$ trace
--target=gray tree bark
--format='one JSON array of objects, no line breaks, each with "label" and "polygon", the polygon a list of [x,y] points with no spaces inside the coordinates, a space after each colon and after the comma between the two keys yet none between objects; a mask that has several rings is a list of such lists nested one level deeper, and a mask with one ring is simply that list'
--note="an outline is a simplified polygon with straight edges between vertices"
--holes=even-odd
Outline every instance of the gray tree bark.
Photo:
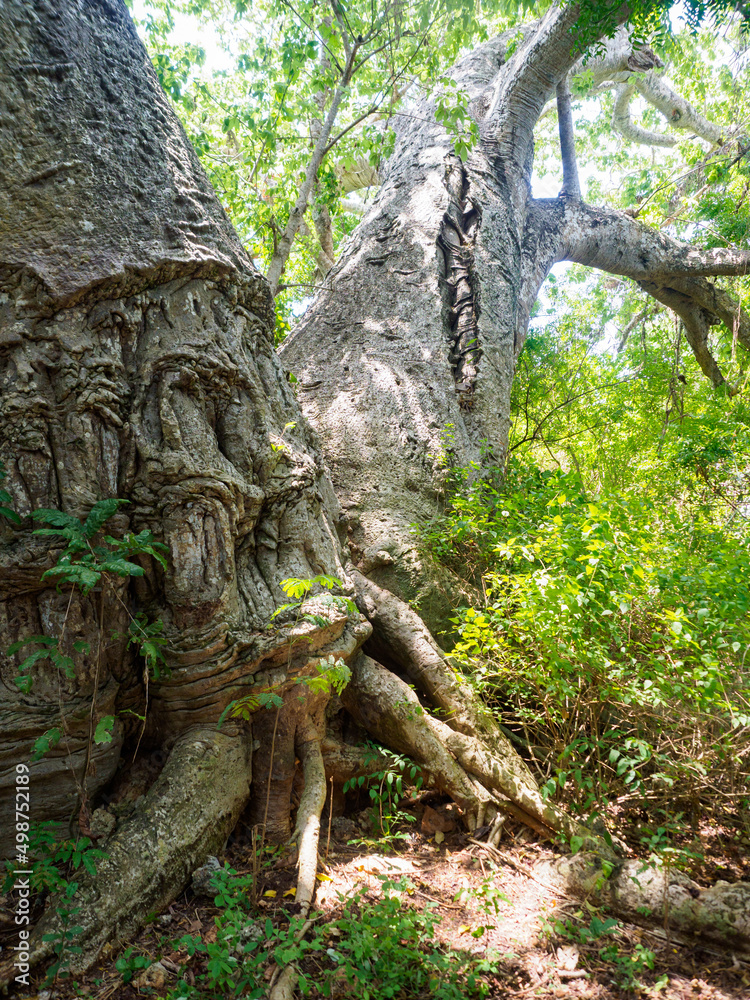
[{"label": "gray tree bark", "polygon": [[[290,726],[306,721],[297,696],[308,689],[296,683],[328,655],[350,657],[370,631],[362,617],[330,607],[318,609],[323,625],[270,616],[286,598],[279,581],[324,573],[346,579],[336,527],[338,509],[316,445],[274,354],[271,292],[242,249],[162,91],[123,3],[104,0],[39,1],[7,0],[0,19],[0,386],[0,455],[21,526],[2,521],[0,592],[0,856],[15,852],[15,766],[29,761],[35,739],[56,723],[65,730],[60,744],[31,768],[31,820],[88,823],[87,812],[117,769],[124,743],[133,751],[141,728],[125,710],[147,713],[142,747],[169,747],[180,737],[213,726],[229,700],[272,688],[296,707]],[[32,509],[53,507],[83,518],[95,501],[116,495],[131,502],[106,528],[112,533],[149,528],[169,549],[167,572],[150,565],[144,578],[93,589],[88,596],[40,579],[60,550],[33,534]],[[218,781],[204,782],[205,763],[198,754],[180,756],[181,782],[171,782],[171,806],[159,799],[161,823],[200,793],[206,837],[195,827],[193,839],[159,831],[160,897],[171,898],[232,827],[249,794],[250,773],[237,773],[247,735],[240,730],[216,743]],[[107,938],[133,929],[148,910],[148,851],[141,854],[143,880],[127,876],[137,852],[119,843],[138,837],[139,823],[131,819],[117,832],[104,887],[86,897],[87,962]],[[119,639],[136,608],[165,623],[167,675],[150,683],[147,705],[141,667]],[[62,635],[62,647],[75,661],[75,678],[66,679],[48,662],[34,667],[32,690],[23,695],[14,682],[20,658],[4,652],[18,638]],[[91,699],[96,698],[94,718],[115,714],[115,739],[91,752]],[[289,796],[269,819],[289,827]],[[289,727],[279,734],[279,746],[295,738]],[[256,768],[255,780],[265,792],[267,776]],[[74,651],[78,641],[89,642],[89,655]]]},{"label": "gray tree bark", "polygon": [[[520,46],[515,31],[487,42],[465,57],[451,73],[467,94],[482,138],[463,164],[456,155],[446,132],[435,120],[432,99],[406,109],[398,121],[395,153],[383,171],[377,199],[327,277],[326,286],[280,351],[283,364],[298,377],[302,410],[317,430],[345,516],[350,545],[357,567],[375,582],[414,604],[434,633],[441,631],[456,590],[421,554],[413,526],[427,524],[441,508],[446,464],[482,467],[488,460],[502,464],[507,444],[512,380],[538,290],[555,261],[572,260],[628,277],[680,315],[700,366],[715,385],[725,381],[706,343],[710,327],[722,322],[731,330],[738,312],[730,297],[705,279],[710,275],[744,274],[750,265],[749,253],[730,250],[703,251],[669,239],[619,212],[584,205],[574,189],[555,200],[535,201],[530,190],[534,126],[545,105],[581,66],[574,33],[576,5],[553,6],[539,22],[526,28]],[[673,92],[647,68],[662,65],[649,49],[633,49],[623,27],[588,64],[597,83],[637,79],[638,87]],[[720,132],[679,98],[679,127],[715,142]],[[564,114],[566,156],[572,168],[575,159],[569,122]],[[740,312],[740,341],[749,345],[747,314]],[[513,39],[513,55],[506,59],[506,41]]]},{"label": "gray tree bark", "polygon": [[[87,930],[79,968],[91,963],[104,943],[133,932],[140,917],[181,890],[189,873],[223,837],[250,796],[250,816],[281,839],[289,835],[294,758],[303,758],[311,785],[298,820],[301,886],[309,903],[318,821],[321,747],[330,777],[353,759],[325,730],[326,697],[303,683],[331,655],[350,663],[354,680],[342,700],[369,730],[425,763],[435,783],[457,797],[470,828],[506,806],[540,830],[578,832],[574,823],[541,797],[526,766],[453,676],[438,646],[405,600],[415,601],[435,632],[449,603],[438,575],[425,567],[410,528],[439,510],[445,464],[501,460],[507,439],[510,385],[537,289],[555,259],[611,260],[580,202],[534,203],[529,193],[534,121],[572,66],[575,7],[551,8],[509,60],[502,36],[463,59],[453,75],[468,91],[483,140],[463,165],[426,102],[406,124],[377,200],[282,356],[298,377],[303,414],[273,350],[272,296],[239,244],[159,86],[121,0],[6,0],[0,22],[0,386],[0,453],[19,514],[46,506],[82,516],[102,497],[128,498],[112,532],[149,528],[169,549],[167,571],[149,565],[145,577],[80,594],[40,579],[56,557],[29,522],[1,525],[0,648],[32,635],[60,636],[75,661],[75,679],[60,678],[50,665],[38,665],[29,695],[13,684],[18,658],[3,657],[0,729],[0,854],[13,851],[14,765],[27,762],[34,740],[62,715],[66,735],[57,749],[31,767],[32,820],[80,818],[117,769],[122,748],[138,742],[126,710],[147,712],[143,746],[172,749],[164,778],[147,793],[137,813],[115,830],[105,876],[82,886],[80,922]],[[707,313],[727,306],[704,277],[740,265],[715,253],[678,270],[665,264],[633,278],[678,290]],[[143,688],[142,668],[112,632],[122,633],[134,609],[164,621],[169,674]],[[312,598],[316,619],[273,614],[284,601],[283,578],[337,575],[359,602],[360,614]],[[278,712],[256,711],[251,723],[216,735],[215,722],[229,701],[269,690],[283,699]],[[90,758],[92,698],[97,715],[116,714],[116,739]],[[202,797],[194,839],[185,833],[190,795]],[[42,958],[53,917],[35,930],[35,956]],[[399,674],[414,682],[428,712],[409,711],[416,697]],[[147,828],[156,839],[140,855],[132,846]],[[156,898],[147,875],[158,859],[161,878]],[[654,261],[684,257],[658,245]],[[75,653],[76,640],[88,640],[92,654]],[[448,714],[442,723],[428,713],[432,706]]]}]

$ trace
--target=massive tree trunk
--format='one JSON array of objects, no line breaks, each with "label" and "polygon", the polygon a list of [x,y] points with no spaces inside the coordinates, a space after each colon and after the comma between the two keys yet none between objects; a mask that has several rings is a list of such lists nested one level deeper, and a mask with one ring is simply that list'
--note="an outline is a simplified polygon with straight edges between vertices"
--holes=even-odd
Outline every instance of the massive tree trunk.
[{"label": "massive tree trunk", "polygon": [[[180,755],[180,781],[152,792],[141,814],[116,833],[118,842],[142,838],[143,815],[174,818],[174,837],[157,830],[160,902],[174,896],[194,868],[228,835],[248,797],[247,724],[198,753],[186,753],[177,738],[213,726],[230,700],[270,687],[294,706],[278,726],[277,746],[285,761],[305,717],[296,680],[315,671],[323,657],[351,656],[371,630],[360,616],[329,605],[318,609],[318,624],[270,616],[287,599],[279,581],[325,574],[346,578],[336,528],[337,506],[310,432],[274,354],[272,297],[237,239],[160,87],[122,2],[79,0],[26,3],[20,0],[2,6],[0,77],[0,280],[2,284],[0,454],[21,526],[2,521],[2,716],[0,726],[0,855],[16,850],[15,801],[16,764],[28,764],[35,739],[55,725],[65,732],[59,745],[31,768],[31,818],[33,822],[77,818],[88,829],[88,812],[117,769],[124,743],[134,751],[142,726],[128,710],[147,715],[141,747],[165,747]],[[118,578],[85,594],[40,578],[58,555],[25,515],[38,508],[58,508],[80,518],[105,497],[126,497],[131,504],[106,526],[113,534],[148,528],[169,548],[167,572],[151,565],[135,587]],[[147,703],[142,668],[120,638],[137,609],[164,623],[167,674],[151,680]],[[4,655],[11,642],[36,635],[61,639],[61,650],[73,657],[75,676],[67,679],[49,662],[36,664],[30,693],[13,683],[23,653]],[[118,926],[133,928],[132,911],[152,908],[130,883],[118,905],[92,904],[105,923],[120,908],[120,922],[90,935],[97,948]],[[126,845],[114,848],[106,883],[111,892],[136,855]],[[194,830],[179,835],[190,788],[205,799]],[[114,740],[92,750],[92,727],[106,714],[115,714]],[[288,835],[289,790],[268,821]],[[256,769],[255,780],[265,792],[267,776]],[[142,864],[156,858],[141,844]],[[320,704],[308,706],[319,725]],[[84,640],[91,652],[75,651]]]},{"label": "massive tree trunk", "polygon": [[[564,104],[567,80],[581,68],[574,30],[577,6],[552,7],[542,20],[526,28],[520,45],[516,30],[487,42],[461,60],[451,73],[468,96],[481,139],[462,164],[446,132],[435,120],[433,98],[412,107],[398,121],[396,151],[382,172],[379,194],[313,304],[280,351],[283,364],[298,378],[301,408],[318,432],[343,511],[356,566],[374,581],[415,604],[432,630],[441,631],[452,596],[450,581],[440,577],[421,555],[413,526],[428,523],[440,509],[446,464],[481,467],[489,461],[502,464],[508,436],[511,386],[533,304],[552,264],[567,259],[633,278],[649,293],[678,312],[702,371],[717,385],[725,381],[707,345],[709,327],[722,321],[731,331],[738,320],[740,343],[750,347],[750,318],[705,275],[745,273],[748,255],[731,251],[703,251],[677,243],[618,212],[583,205],[578,191],[569,107]],[[662,64],[648,48],[634,50],[622,28],[584,65],[596,83],[634,80],[647,97],[667,91],[681,109],[680,126],[714,143],[721,134],[649,70]],[[559,199],[534,200],[530,188],[534,127],[543,108],[557,93],[565,183]]]},{"label": "massive tree trunk", "polygon": [[[411,601],[435,631],[443,627],[446,582],[425,571],[409,527],[438,511],[445,455],[462,464],[502,456],[507,438],[510,384],[538,287],[555,259],[583,259],[656,285],[661,299],[681,294],[706,324],[727,305],[702,277],[738,262],[681,254],[658,240],[651,269],[606,255],[624,225],[636,242],[648,236],[630,220],[586,222],[585,206],[531,201],[528,188],[534,121],[575,62],[571,32],[576,8],[551,9],[508,61],[503,37],[467,56],[456,69],[483,137],[464,165],[426,103],[403,131],[379,198],[282,357],[297,376],[303,409],[317,429],[332,476],[272,348],[273,307],[267,285],[243,252],[159,86],[121,0],[8,0],[0,24],[0,237],[2,414],[0,452],[18,513],[55,507],[82,518],[97,500],[118,495],[131,501],[108,526],[113,534],[147,528],[169,548],[168,568],[148,565],[142,579],[101,584],[87,595],[41,578],[56,558],[28,521],[2,526],[2,646],[35,635],[57,638],[75,662],[75,678],[65,678],[50,664],[37,664],[28,694],[13,684],[20,654],[2,660],[3,714],[0,723],[1,854],[14,851],[15,766],[27,763],[35,739],[56,723],[65,731],[59,746],[31,768],[31,820],[75,819],[88,830],[88,812],[117,769],[123,746],[161,747],[171,753],[163,775],[111,837],[101,876],[80,889],[81,967],[91,962],[107,939],[127,936],[146,913],[180,891],[190,873],[227,834],[250,797],[250,818],[278,840],[289,836],[294,760],[301,759],[308,784],[297,816],[302,909],[310,905],[321,803],[320,742],[330,777],[349,777],[352,759],[324,731],[328,693],[304,683],[330,657],[346,660],[353,674],[342,704],[380,740],[412,756],[463,808],[469,828],[505,808],[541,830],[581,833],[574,822],[541,798],[529,770],[450,669]],[[148,682],[121,636],[136,610],[164,623],[167,673]],[[362,613],[313,597],[306,609],[272,618],[285,599],[281,581],[321,574],[339,577]],[[216,733],[215,724],[228,702],[251,695],[252,720]],[[92,752],[92,728],[104,714],[116,714],[115,739]],[[50,912],[33,932],[35,958],[49,953]],[[407,682],[448,721],[414,710],[417,696]],[[128,710],[146,714],[145,732],[128,723]],[[201,796],[191,832],[190,795]],[[279,709],[263,709],[269,693],[282,699]]]}]

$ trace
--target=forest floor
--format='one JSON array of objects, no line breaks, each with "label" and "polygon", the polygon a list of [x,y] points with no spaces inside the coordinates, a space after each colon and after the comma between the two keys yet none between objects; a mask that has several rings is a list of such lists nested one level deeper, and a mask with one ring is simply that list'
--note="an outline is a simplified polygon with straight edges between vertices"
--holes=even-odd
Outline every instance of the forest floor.
[{"label": "forest floor", "polygon": [[[298,965],[309,982],[309,997],[320,998],[319,984],[327,983],[325,996],[336,998],[369,996],[370,1000],[440,996],[590,1000],[648,997],[676,1000],[739,1000],[750,997],[750,958],[676,938],[667,927],[647,929],[615,922],[534,871],[541,860],[554,860],[555,850],[537,841],[526,829],[507,820],[498,850],[477,842],[461,829],[451,805],[431,792],[412,802],[402,801],[401,824],[387,838],[373,834],[373,809],[334,819],[329,830],[325,814],[320,844],[321,866],[313,926],[319,948],[306,954]],[[136,1000],[147,996],[176,998],[178,980],[194,985],[191,996],[218,1000],[221,990],[205,988],[208,953],[190,955],[183,942],[186,934],[208,946],[216,943],[223,910],[197,888],[187,890],[163,915],[156,915],[123,956],[114,953],[77,981],[59,980],[30,994],[40,1000]],[[230,843],[222,860],[251,886],[247,922],[259,928],[257,938],[280,933],[294,914],[295,859],[270,853],[262,864],[246,842]],[[385,892],[399,900],[395,908],[417,920],[414,941],[396,940],[392,968],[380,980],[369,972],[355,991],[342,969],[332,972],[345,950],[348,914],[366,946],[367,931],[380,941],[380,959],[386,946],[375,915]],[[704,884],[750,877],[750,861],[714,823],[699,835],[704,855],[690,874]],[[477,992],[439,993],[428,981],[423,988],[410,979],[417,967],[411,947],[448,958],[451,968],[475,971]],[[273,959],[258,970],[264,988],[276,967]],[[395,933],[409,935],[411,923]],[[258,944],[272,952],[272,940]]]}]

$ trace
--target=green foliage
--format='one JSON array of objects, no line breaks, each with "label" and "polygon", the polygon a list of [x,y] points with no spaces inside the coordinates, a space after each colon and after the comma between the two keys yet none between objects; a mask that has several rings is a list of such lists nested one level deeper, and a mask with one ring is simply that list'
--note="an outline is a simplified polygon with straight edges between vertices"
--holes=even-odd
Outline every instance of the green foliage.
[{"label": "green foliage", "polygon": [[597,960],[611,965],[614,983],[626,990],[639,990],[646,987],[639,978],[646,972],[654,969],[656,954],[638,941],[631,942],[624,932],[622,924],[616,919],[602,915],[588,903],[586,911],[577,911],[572,918],[545,918],[542,925],[542,932],[553,941],[572,942],[586,955],[596,956]]},{"label": "green foliage", "polygon": [[[674,0],[629,0],[629,24],[637,38],[663,44],[669,40],[672,30],[669,14],[675,5]],[[603,35],[611,37],[617,28],[619,13],[622,5],[615,0],[579,0],[579,15],[577,23],[579,44],[582,48]],[[733,0],[683,0],[680,8],[690,30],[694,32],[707,21],[716,24],[735,16],[739,5]],[[748,16],[739,4],[744,19]]]},{"label": "green foliage", "polygon": [[416,791],[424,784],[421,769],[410,758],[396,753],[385,747],[369,743],[369,753],[366,757],[366,763],[385,758],[388,765],[373,774],[360,776],[347,780],[343,786],[343,793],[366,787],[372,804],[371,811],[372,826],[379,847],[392,846],[396,841],[406,839],[408,835],[397,828],[404,823],[414,822],[414,815],[397,808],[405,793],[404,783],[405,779]]},{"label": "green foliage", "polygon": [[135,977],[152,963],[152,959],[147,956],[134,954],[134,948],[130,945],[118,958],[115,962],[115,968],[120,974],[124,983],[128,983]]},{"label": "green foliage", "polygon": [[31,518],[53,527],[35,529],[35,535],[64,537],[68,545],[58,558],[57,564],[43,574],[42,580],[52,576],[59,578],[59,584],[67,583],[78,587],[85,595],[98,584],[104,574],[111,573],[122,577],[143,576],[144,568],[130,560],[134,556],[151,556],[166,570],[166,546],[154,540],[152,533],[145,529],[136,535],[127,532],[121,539],[106,535],[102,543],[94,544],[94,540],[106,523],[127,500],[107,499],[94,504],[84,523],[61,510],[39,509],[32,512]]},{"label": "green foliage", "polygon": [[[327,625],[328,621],[322,617],[310,612],[300,613],[305,598],[316,585],[328,591],[343,587],[342,581],[335,577],[323,573],[312,578],[303,579],[295,578],[289,578],[281,581],[280,586],[287,596],[298,600],[280,605],[273,613],[270,620],[272,623],[278,616],[287,616],[291,613],[296,613],[295,624],[300,620],[309,621],[322,627]],[[322,595],[318,596],[323,598],[323,603],[329,603],[350,614],[355,614],[357,610],[356,606],[352,600],[341,595]]]},{"label": "green foliage", "polygon": [[47,752],[55,747],[59,742],[62,736],[62,732],[61,728],[56,726],[46,731],[40,736],[35,741],[31,758],[34,762],[40,760]]},{"label": "green foliage", "polygon": [[[444,1000],[460,1000],[468,996],[486,996],[488,989],[480,974],[492,968],[491,962],[478,963],[435,946],[433,942],[434,932],[440,918],[430,903],[422,911],[405,907],[401,897],[412,889],[407,878],[396,881],[383,879],[383,898],[374,904],[365,904],[366,890],[360,890],[347,904],[347,913],[336,922],[335,944],[326,952],[347,984],[348,996],[369,1000],[427,995]],[[329,973],[323,993],[329,997],[332,978]]]},{"label": "green foliage", "polygon": [[70,679],[75,678],[74,662],[71,657],[61,652],[59,645],[59,638],[44,636],[32,636],[14,643],[8,648],[8,655],[13,656],[22,649],[30,645],[36,645],[41,647],[25,657],[18,667],[18,674],[13,680],[21,692],[26,694],[30,692],[33,685],[33,677],[30,672],[35,665],[41,662],[50,661],[54,667]]},{"label": "green foliage", "polygon": [[327,693],[333,690],[339,695],[341,694],[351,679],[351,670],[342,659],[330,655],[315,665],[316,676],[300,679],[312,693]]},{"label": "green foliage", "polygon": [[81,908],[73,905],[73,901],[78,887],[77,883],[68,883],[62,890],[56,900],[55,908],[60,925],[55,931],[44,934],[42,938],[43,942],[51,945],[55,959],[46,971],[45,985],[51,985],[59,978],[64,978],[68,973],[67,969],[71,956],[82,953],[82,947],[75,943],[75,939],[83,930],[82,926],[73,924],[73,920]]},{"label": "green foliage", "polygon": [[[507,896],[498,889],[496,884],[497,874],[497,866],[489,860],[488,865],[490,873],[483,878],[479,887],[475,889],[465,887],[459,890],[453,898],[457,901],[462,901],[478,909],[489,919],[496,918],[500,913],[502,905],[510,905],[510,901]],[[480,938],[487,932],[494,929],[494,925],[489,923],[479,925],[471,931],[471,937]]]},{"label": "green foliage", "polygon": [[[30,825],[28,832],[29,884],[36,897],[33,906],[40,906],[47,895],[52,895],[52,903],[60,924],[59,928],[43,937],[43,941],[51,943],[54,960],[46,971],[46,986],[68,975],[67,968],[71,956],[83,950],[74,942],[83,929],[73,921],[80,908],[74,905],[78,883],[70,880],[72,875],[82,869],[90,875],[95,875],[97,862],[107,857],[106,853],[94,847],[90,839],[82,836],[74,840],[59,838],[61,824],[49,821]],[[0,882],[0,891],[9,892],[18,878],[16,861],[12,859],[5,862],[6,872],[4,882]]]},{"label": "green foliage", "polygon": [[[504,469],[478,463],[471,469],[452,468],[449,432],[444,457],[448,512],[423,534],[432,553],[483,591],[485,601],[456,610],[454,662],[474,683],[539,768],[544,794],[561,797],[583,814],[606,810],[612,799],[645,809],[649,827],[669,831],[658,847],[666,861],[674,846],[676,809],[691,818],[719,785],[743,811],[750,797],[746,727],[750,717],[750,691],[745,664],[750,643],[750,567],[747,492],[750,481],[750,412],[743,397],[712,389],[683,348],[681,331],[658,312],[641,315],[642,304],[632,293],[588,280],[549,290],[553,321],[532,329],[514,386],[510,458]],[[630,326],[628,337],[612,332]]]},{"label": "green foliage", "polygon": [[166,664],[163,648],[167,643],[167,639],[163,636],[164,624],[161,620],[150,622],[144,612],[138,612],[133,616],[129,625],[127,641],[127,647],[134,646],[145,662],[145,666],[149,676],[156,680],[164,676],[169,676],[170,671]]},{"label": "green foliage", "polygon": [[[403,904],[414,887],[405,879],[394,881],[382,878],[382,896],[373,902],[364,888],[349,897],[339,896],[344,912],[338,919],[314,925],[306,936],[298,941],[302,921],[294,916],[283,926],[262,915],[253,914],[251,904],[251,875],[240,875],[231,868],[219,869],[214,877],[217,891],[215,903],[221,912],[215,919],[216,935],[213,943],[187,933],[169,947],[188,956],[180,979],[167,998],[210,998],[226,995],[258,1000],[267,994],[266,968],[273,959],[282,967],[293,963],[299,972],[299,991],[306,997],[315,988],[325,996],[338,995],[344,983],[347,996],[362,1000],[426,996],[455,1000],[470,996],[487,996],[488,990],[483,974],[497,971],[493,963],[448,950],[433,943],[434,932],[441,919],[431,903],[422,911]],[[131,947],[116,964],[126,983],[154,959],[134,955]],[[192,987],[186,980],[188,960],[196,983]],[[315,967],[314,982],[307,970],[311,958]]]},{"label": "green foliage", "polygon": [[468,95],[457,88],[454,80],[444,76],[439,82],[441,87],[435,99],[435,117],[446,129],[453,142],[455,152],[464,163],[469,153],[479,141],[479,132],[477,124],[470,116],[468,103]]}]

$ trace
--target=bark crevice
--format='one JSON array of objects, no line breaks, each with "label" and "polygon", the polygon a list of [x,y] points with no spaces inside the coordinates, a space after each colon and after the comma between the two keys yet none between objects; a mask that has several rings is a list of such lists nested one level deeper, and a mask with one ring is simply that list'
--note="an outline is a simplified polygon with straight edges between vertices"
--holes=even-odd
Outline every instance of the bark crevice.
[{"label": "bark crevice", "polygon": [[475,243],[478,230],[481,225],[481,207],[472,201],[470,193],[470,179],[464,166],[454,154],[447,165],[445,184],[449,194],[449,202],[444,214],[438,235],[438,244],[443,256],[441,288],[444,300],[444,318],[449,359],[460,407],[467,410],[473,408],[475,387],[482,353],[479,338],[480,294],[475,264]]}]

